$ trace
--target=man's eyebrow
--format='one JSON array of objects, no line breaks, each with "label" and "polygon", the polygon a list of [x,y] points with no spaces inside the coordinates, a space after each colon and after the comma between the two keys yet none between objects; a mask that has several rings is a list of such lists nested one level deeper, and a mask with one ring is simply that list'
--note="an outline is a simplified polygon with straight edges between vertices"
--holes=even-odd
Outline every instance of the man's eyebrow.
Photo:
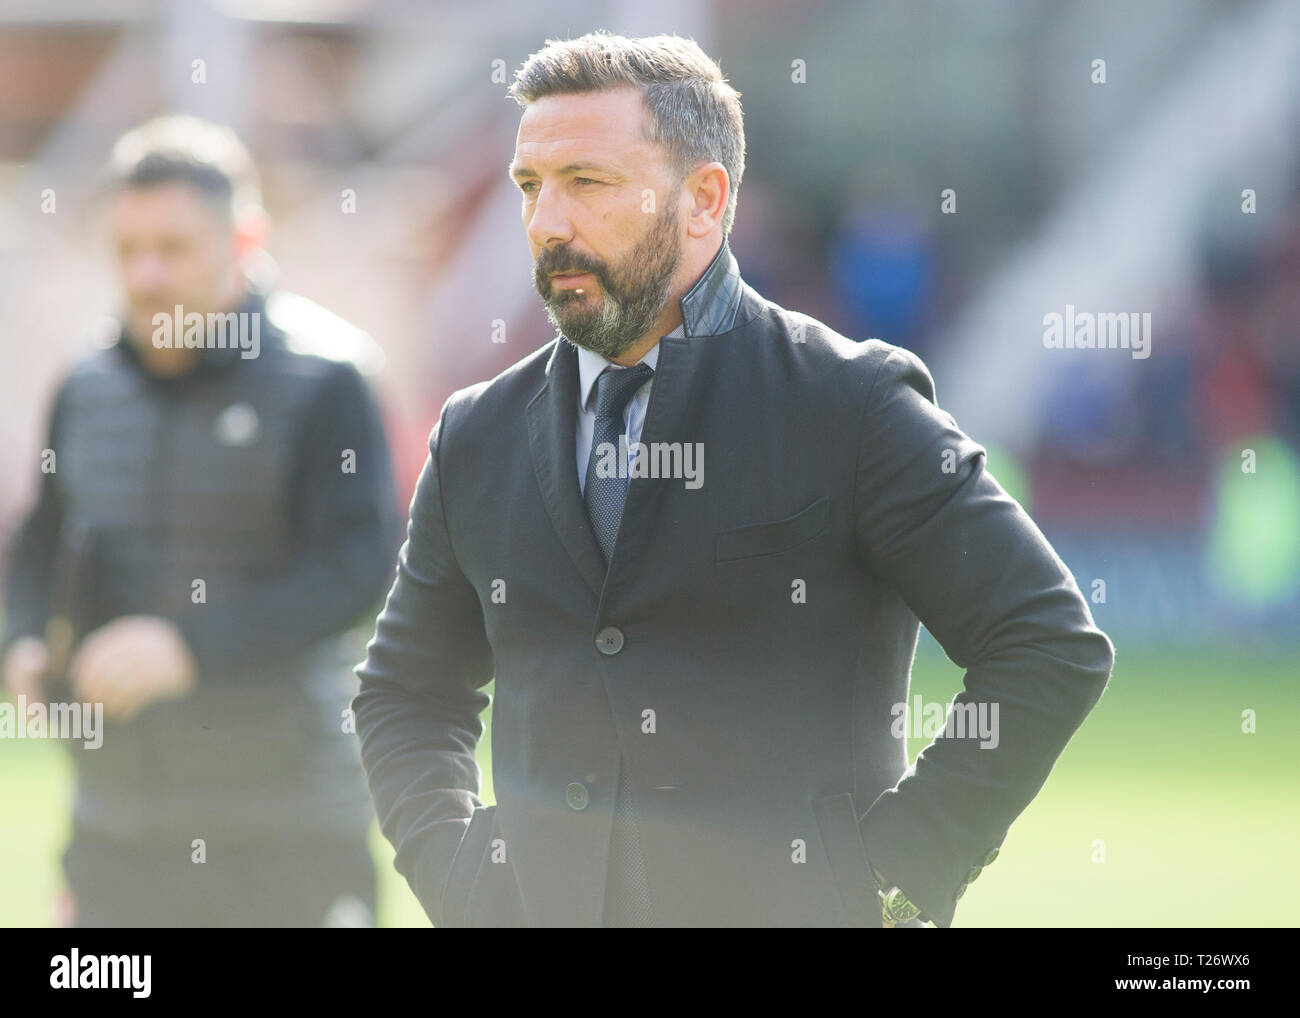
[{"label": "man's eyebrow", "polygon": [[[619,171],[609,166],[593,162],[574,162],[560,168],[557,172],[561,174],[569,174],[582,171],[592,171],[611,176],[623,176]],[[507,168],[509,173],[513,178],[532,177],[538,176],[535,170],[527,166],[515,166],[512,161]]]}]

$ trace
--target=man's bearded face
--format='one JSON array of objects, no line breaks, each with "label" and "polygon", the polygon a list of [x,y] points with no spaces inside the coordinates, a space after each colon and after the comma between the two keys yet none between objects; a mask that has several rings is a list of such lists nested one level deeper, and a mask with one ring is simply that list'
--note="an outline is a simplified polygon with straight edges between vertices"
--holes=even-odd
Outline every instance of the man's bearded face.
[{"label": "man's bearded face", "polygon": [[[642,237],[616,265],[558,248],[544,248],[534,263],[534,283],[545,303],[550,320],[573,343],[610,359],[618,357],[651,329],[666,303],[672,281],[682,260],[678,202],[681,192],[680,182]],[[589,278],[568,286],[554,286],[553,275],[587,272],[596,278],[596,285]]]}]

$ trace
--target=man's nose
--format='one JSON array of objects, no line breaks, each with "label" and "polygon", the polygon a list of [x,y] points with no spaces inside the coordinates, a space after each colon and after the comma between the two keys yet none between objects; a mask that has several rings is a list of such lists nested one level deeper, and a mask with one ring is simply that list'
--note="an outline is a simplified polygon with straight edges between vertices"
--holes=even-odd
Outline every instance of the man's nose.
[{"label": "man's nose", "polygon": [[528,235],[534,247],[541,249],[566,244],[572,239],[572,225],[567,209],[567,205],[557,188],[542,186],[533,204],[527,227]]},{"label": "man's nose", "polygon": [[141,253],[127,260],[123,267],[126,286],[129,291],[151,293],[165,288],[168,278],[168,274],[164,259],[154,254],[145,254]]}]

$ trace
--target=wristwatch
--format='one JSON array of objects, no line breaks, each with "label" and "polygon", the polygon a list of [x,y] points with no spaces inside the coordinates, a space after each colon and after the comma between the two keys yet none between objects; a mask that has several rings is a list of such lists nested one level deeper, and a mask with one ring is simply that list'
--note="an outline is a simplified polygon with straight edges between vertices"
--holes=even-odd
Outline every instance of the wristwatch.
[{"label": "wristwatch", "polygon": [[[922,923],[935,926],[933,919],[911,902],[899,887],[890,883],[872,864],[870,868],[877,887],[877,895],[881,908],[882,927],[889,928],[919,918]],[[981,861],[972,865],[968,870],[964,880],[955,891],[955,900],[960,900],[970,884],[978,877],[984,868],[992,863],[999,856],[999,847],[991,847]]]},{"label": "wristwatch", "polygon": [[871,870],[877,885],[877,896],[880,903],[882,927],[888,928],[907,923],[919,917],[926,923],[932,922],[914,903],[910,901],[899,886],[890,884],[872,865]]}]

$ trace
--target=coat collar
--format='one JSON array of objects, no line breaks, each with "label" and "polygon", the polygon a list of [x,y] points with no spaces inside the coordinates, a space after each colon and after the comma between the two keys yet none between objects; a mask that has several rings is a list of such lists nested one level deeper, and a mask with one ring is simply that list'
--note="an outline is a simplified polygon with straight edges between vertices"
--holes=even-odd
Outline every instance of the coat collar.
[{"label": "coat collar", "polygon": [[707,269],[680,301],[685,335],[689,337],[715,335],[728,331],[733,327],[742,298],[742,282],[737,262],[730,250],[728,240],[724,237],[720,247]]}]

